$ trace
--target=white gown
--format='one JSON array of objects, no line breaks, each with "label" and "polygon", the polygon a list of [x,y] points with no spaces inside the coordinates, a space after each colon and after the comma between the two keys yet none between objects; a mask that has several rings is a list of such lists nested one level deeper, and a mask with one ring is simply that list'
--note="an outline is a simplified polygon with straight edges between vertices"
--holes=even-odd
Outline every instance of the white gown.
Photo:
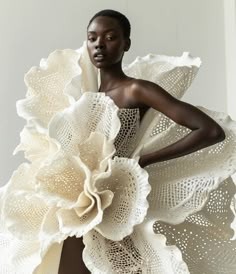
[{"label": "white gown", "polygon": [[[83,237],[84,245],[83,259],[87,267],[92,273],[175,274],[236,274],[236,242],[233,238],[235,227],[234,196],[236,192],[236,187],[230,176],[236,171],[236,124],[227,115],[200,108],[218,122],[225,130],[226,138],[223,142],[180,158],[151,165],[143,169],[137,164],[140,155],[157,150],[185,136],[190,130],[176,124],[161,113],[150,108],[140,123],[139,109],[119,109],[109,97],[97,92],[99,84],[99,74],[90,62],[85,45],[78,50],[57,50],[46,59],[42,60],[39,67],[34,67],[25,75],[25,81],[28,88],[26,98],[17,102],[17,113],[27,120],[26,125],[21,133],[21,141],[14,152],[23,151],[27,162],[20,165],[8,183],[0,191],[0,206],[1,210],[0,229],[0,274],[57,274],[63,242],[69,236]],[[200,66],[200,59],[192,57],[185,53],[180,57],[173,57],[150,55],[137,59],[129,65],[124,67],[124,71],[132,77],[146,79],[158,84],[174,96],[180,98],[191,84]]]}]

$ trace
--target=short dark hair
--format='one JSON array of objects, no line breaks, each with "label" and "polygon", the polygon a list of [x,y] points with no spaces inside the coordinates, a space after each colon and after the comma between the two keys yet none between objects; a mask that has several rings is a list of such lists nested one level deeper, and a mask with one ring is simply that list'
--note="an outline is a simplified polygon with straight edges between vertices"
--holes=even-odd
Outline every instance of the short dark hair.
[{"label": "short dark hair", "polygon": [[105,16],[109,17],[114,18],[117,20],[121,27],[125,38],[130,38],[131,28],[130,23],[126,16],[119,12],[114,10],[109,9],[105,9],[98,12],[90,19],[88,26],[89,27],[91,23],[96,17],[101,16]]}]

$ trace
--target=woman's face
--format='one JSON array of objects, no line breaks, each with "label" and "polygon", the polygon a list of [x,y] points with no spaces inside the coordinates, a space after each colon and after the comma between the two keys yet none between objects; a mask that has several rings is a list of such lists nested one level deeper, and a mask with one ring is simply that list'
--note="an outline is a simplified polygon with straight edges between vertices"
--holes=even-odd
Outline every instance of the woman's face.
[{"label": "woman's face", "polygon": [[90,58],[92,63],[98,68],[105,68],[110,67],[115,64],[122,61],[123,53],[128,50],[129,39],[125,39],[122,29],[119,24],[117,20],[113,18],[105,16],[99,16],[94,19],[89,26],[87,30],[87,47]]}]

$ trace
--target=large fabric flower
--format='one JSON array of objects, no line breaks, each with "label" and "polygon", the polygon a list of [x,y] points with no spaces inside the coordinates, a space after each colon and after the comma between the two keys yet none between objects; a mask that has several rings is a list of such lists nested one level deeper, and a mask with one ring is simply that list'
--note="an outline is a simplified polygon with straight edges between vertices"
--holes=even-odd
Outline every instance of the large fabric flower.
[{"label": "large fabric flower", "polygon": [[[139,111],[128,109],[124,111],[118,108],[110,98],[97,92],[99,83],[99,71],[91,64],[85,45],[78,50],[68,50],[56,51],[26,74],[25,81],[28,88],[26,99],[19,101],[17,105],[18,114],[26,119],[27,123],[21,134],[21,142],[14,152],[23,151],[29,163],[22,164],[14,173],[10,181],[0,192],[0,251],[4,255],[0,257],[0,272],[8,274],[57,274],[63,242],[68,236],[83,236],[85,247],[83,254],[84,262],[92,273],[136,273],[183,274],[196,271],[209,272],[212,262],[203,264],[203,252],[208,252],[216,258],[214,270],[220,265],[228,273],[234,273],[236,263],[234,258],[235,242],[231,242],[232,231],[229,227],[235,215],[229,207],[236,188],[225,179],[235,171],[236,162],[235,155],[235,124],[225,115],[204,110],[224,127],[226,134],[226,140],[219,144],[178,159],[155,164],[141,170],[136,160],[143,154],[159,149],[179,139],[190,132],[185,128],[177,125],[158,111],[150,109],[139,124]],[[181,97],[193,81],[201,62],[199,58],[192,58],[187,52],[180,57],[172,57],[153,55],[138,58],[123,69],[127,75],[155,82],[177,98]],[[222,252],[211,252],[214,241],[230,254],[225,254],[225,262],[230,259],[229,264],[219,262]],[[197,239],[201,240],[201,251],[191,252],[191,246]],[[215,212],[214,203],[217,199],[221,203]],[[215,239],[215,231],[223,236]]]},{"label": "large fabric flower", "polygon": [[[26,241],[38,239],[41,247],[38,256],[41,257],[47,253],[50,246],[55,243],[60,243],[69,236],[81,237],[94,228],[105,237],[114,241],[121,240],[133,231],[133,227],[143,221],[148,208],[147,197],[150,191],[147,172],[140,167],[135,159],[112,157],[116,151],[113,142],[119,131],[120,125],[117,107],[110,98],[102,94],[90,93],[85,93],[77,103],[54,116],[49,125],[47,142],[41,142],[41,151],[45,151],[44,155],[38,152],[39,158],[34,156],[35,148],[34,143],[28,147],[27,156],[33,163],[21,165],[15,173],[8,185],[8,191],[5,195],[2,210],[2,217],[5,221],[7,229],[21,240]],[[26,134],[22,134],[22,141],[30,137]],[[55,147],[55,149],[50,150],[49,147]]]},{"label": "large fabric flower", "polygon": [[[113,241],[121,240],[131,234],[135,226],[142,222],[146,214],[148,206],[146,198],[150,190],[147,178],[147,173],[139,167],[136,161],[132,159],[113,157],[115,151],[113,143],[120,129],[119,111],[112,100],[102,94],[86,93],[89,91],[96,92],[98,87],[97,72],[91,64],[86,49],[85,45],[77,51],[70,50],[56,51],[50,55],[48,59],[43,59],[38,67],[33,68],[25,75],[25,81],[28,88],[26,99],[19,101],[17,105],[18,114],[28,121],[21,134],[21,142],[14,152],[23,151],[30,164],[22,164],[14,173],[9,183],[1,195],[1,228],[0,247],[13,253],[12,257],[5,251],[2,267],[8,263],[8,271],[12,274],[12,270],[17,269],[18,273],[56,273],[62,244],[58,244],[71,235],[82,236],[94,231],[106,239]],[[173,71],[175,84],[169,91],[179,98],[192,81],[200,63],[198,59],[191,63],[185,61],[191,59],[188,55],[167,62],[160,57],[150,56],[138,59],[129,66],[124,68],[128,74],[134,77],[145,72],[146,78],[154,77],[153,81],[165,87],[164,80]],[[152,70],[146,70],[146,63],[152,60],[153,66]],[[159,66],[160,72],[156,78],[151,72]],[[20,250],[27,247],[28,252],[20,254]],[[177,68],[176,60],[179,65],[186,70]],[[178,91],[173,89],[174,86],[179,87]],[[14,245],[19,247],[14,251]],[[176,69],[180,72],[175,73]]]}]

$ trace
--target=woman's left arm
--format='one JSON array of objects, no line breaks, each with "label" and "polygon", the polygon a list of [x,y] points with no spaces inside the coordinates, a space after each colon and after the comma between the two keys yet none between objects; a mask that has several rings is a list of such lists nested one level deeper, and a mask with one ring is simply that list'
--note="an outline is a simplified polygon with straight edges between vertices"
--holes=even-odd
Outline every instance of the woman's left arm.
[{"label": "woman's left arm", "polygon": [[158,162],[168,160],[189,154],[201,149],[212,145],[225,139],[225,134],[222,128],[211,118],[195,107],[187,103],[178,100],[172,96],[159,86],[151,82],[141,80],[137,80],[132,89],[137,104],[151,107],[161,112],[175,122],[191,130],[192,131],[183,138],[172,144],[160,150],[141,156],[139,162],[142,167]]}]

